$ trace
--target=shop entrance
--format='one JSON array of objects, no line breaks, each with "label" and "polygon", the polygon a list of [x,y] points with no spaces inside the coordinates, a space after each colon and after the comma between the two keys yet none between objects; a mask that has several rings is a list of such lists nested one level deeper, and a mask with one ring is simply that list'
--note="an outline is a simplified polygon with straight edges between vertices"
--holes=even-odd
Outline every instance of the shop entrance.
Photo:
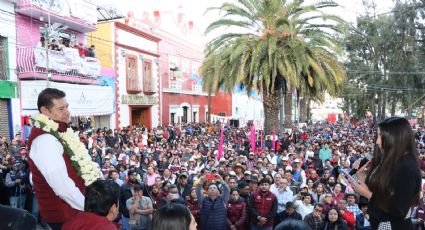
[{"label": "shop entrance", "polygon": [[134,125],[139,126],[145,125],[145,127],[150,128],[151,128],[151,114],[150,107],[135,107],[131,108],[131,125],[134,126]]}]

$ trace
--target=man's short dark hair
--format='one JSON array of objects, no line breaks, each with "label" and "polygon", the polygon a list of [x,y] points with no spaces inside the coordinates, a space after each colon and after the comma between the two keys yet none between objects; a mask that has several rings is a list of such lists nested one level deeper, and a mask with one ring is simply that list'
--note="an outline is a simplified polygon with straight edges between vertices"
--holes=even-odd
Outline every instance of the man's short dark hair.
[{"label": "man's short dark hair", "polygon": [[266,178],[264,178],[260,180],[259,182],[260,186],[262,184],[269,184],[270,186],[270,180]]},{"label": "man's short dark hair", "polygon": [[37,106],[40,113],[41,113],[41,107],[45,107],[50,110],[53,105],[52,99],[61,99],[65,97],[67,97],[66,96],[65,92],[55,88],[44,88],[46,89],[42,90],[38,96]]},{"label": "man's short dark hair", "polygon": [[119,199],[119,192],[120,188],[118,184],[111,180],[97,180],[90,185],[86,187],[85,194],[85,198],[84,211],[94,213],[101,216],[107,216],[111,207],[115,204],[118,205]]}]

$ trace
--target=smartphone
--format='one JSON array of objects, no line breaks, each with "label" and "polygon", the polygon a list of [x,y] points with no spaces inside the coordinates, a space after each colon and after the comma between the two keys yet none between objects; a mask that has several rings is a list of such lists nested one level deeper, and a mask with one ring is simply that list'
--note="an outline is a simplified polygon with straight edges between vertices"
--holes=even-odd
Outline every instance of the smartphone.
[{"label": "smartphone", "polygon": [[[365,165],[369,160],[367,157],[364,157],[361,161],[359,167],[359,169]],[[350,170],[349,174],[352,175],[357,174],[355,173],[359,170],[358,169],[354,169],[354,168]]]},{"label": "smartphone", "polygon": [[349,174],[346,170],[342,169],[339,169],[339,172],[344,174],[345,177],[351,180],[356,181],[357,181],[357,180],[353,178],[350,174],[350,172]]},{"label": "smartphone", "polygon": [[217,176],[211,173],[207,173],[209,174],[206,174],[206,179],[210,181],[216,180],[217,178],[215,177]]}]

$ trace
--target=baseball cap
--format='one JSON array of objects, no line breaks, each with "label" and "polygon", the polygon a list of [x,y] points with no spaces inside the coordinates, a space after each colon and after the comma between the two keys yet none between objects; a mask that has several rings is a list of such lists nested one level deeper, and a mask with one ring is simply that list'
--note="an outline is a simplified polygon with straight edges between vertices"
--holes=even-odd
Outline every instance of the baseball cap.
[{"label": "baseball cap", "polygon": [[293,168],[290,166],[286,166],[285,171],[292,171]]},{"label": "baseball cap", "polygon": [[236,176],[236,173],[234,171],[231,171],[230,170],[229,175],[234,176]]},{"label": "baseball cap", "polygon": [[178,178],[184,177],[188,178],[188,173],[187,172],[183,172],[181,173],[180,173],[178,177],[180,177]]},{"label": "baseball cap", "polygon": [[246,171],[245,170],[244,175],[251,175],[251,171]]},{"label": "baseball cap", "polygon": [[299,159],[295,159],[294,162],[295,163],[300,163],[300,160]]},{"label": "baseball cap", "polygon": [[282,161],[288,161],[290,159],[286,156],[284,156],[283,158],[282,156]]}]

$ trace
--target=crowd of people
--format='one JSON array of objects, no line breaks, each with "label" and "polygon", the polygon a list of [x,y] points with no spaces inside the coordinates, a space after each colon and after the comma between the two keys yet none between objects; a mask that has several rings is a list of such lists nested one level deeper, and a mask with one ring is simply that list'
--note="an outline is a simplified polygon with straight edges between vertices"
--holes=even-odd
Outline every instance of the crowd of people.
[{"label": "crowd of people", "polygon": [[[59,37],[60,38],[54,38],[50,40],[47,44],[48,49],[62,52],[66,48],[73,48],[77,49],[80,56],[81,57],[96,57],[94,50],[95,50],[95,45],[90,45],[90,47],[85,47],[82,43],[72,42],[67,39],[65,41],[63,38]],[[44,37],[40,38],[41,47],[45,48],[46,46],[46,41]]]},{"label": "crowd of people", "polygon": [[[366,167],[359,164],[363,158],[369,159],[375,156],[378,130],[370,121],[355,123],[317,123],[299,128],[295,127],[261,138],[257,131],[254,151],[250,141],[250,127],[237,128],[224,123],[224,140],[222,157],[219,152],[220,123],[213,124],[195,123],[153,127],[125,127],[118,129],[79,130],[80,141],[85,144],[93,161],[99,164],[104,177],[114,181],[119,190],[116,218],[110,219],[123,229],[153,229],[152,226],[162,222],[151,218],[159,213],[161,209],[172,204],[187,206],[196,223],[190,228],[222,230],[272,229],[288,221],[298,220],[311,229],[372,229],[373,221],[369,214],[369,199],[377,207],[381,201],[398,203],[388,199],[372,196],[370,191],[378,191],[375,186],[364,189],[365,184],[348,178],[341,171],[361,170]],[[18,134],[11,142],[2,136],[0,143],[0,176],[1,204],[28,210],[35,218],[39,216],[28,164],[26,141]],[[421,198],[406,217],[416,229],[424,229],[425,201]],[[415,133],[415,153],[420,160],[421,170],[425,170],[425,133],[419,128]],[[411,200],[403,200],[410,207]],[[383,175],[381,170],[377,170],[376,174]],[[372,185],[374,177],[368,179]]]}]

